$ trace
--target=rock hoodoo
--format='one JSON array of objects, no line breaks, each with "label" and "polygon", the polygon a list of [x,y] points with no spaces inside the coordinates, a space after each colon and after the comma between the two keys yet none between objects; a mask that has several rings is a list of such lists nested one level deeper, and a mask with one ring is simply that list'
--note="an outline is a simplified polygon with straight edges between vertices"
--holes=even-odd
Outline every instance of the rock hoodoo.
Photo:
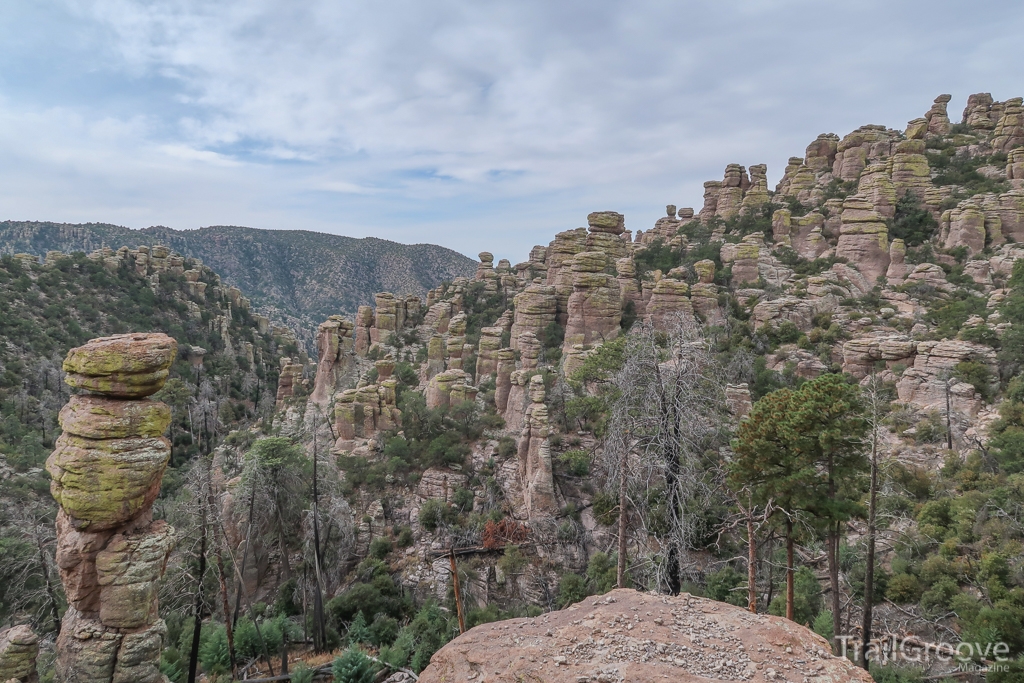
[{"label": "rock hoodoo", "polygon": [[36,672],[36,660],[38,653],[38,637],[28,626],[20,625],[0,631],[0,681],[19,683],[36,683],[38,679]]},{"label": "rock hoodoo", "polygon": [[420,683],[440,683],[444,681],[544,681],[548,683],[591,683],[671,680],[676,683],[698,683],[712,679],[760,682],[776,680],[871,683],[872,676],[843,657],[832,656],[830,644],[809,629],[783,618],[751,613],[731,605],[684,594],[674,597],[620,589],[541,616],[490,623],[473,628],[440,649],[420,676]]},{"label": "rock hoodoo", "polygon": [[168,405],[145,398],[161,389],[176,355],[177,343],[165,334],[128,334],[94,340],[70,351],[64,363],[68,384],[90,392],[73,396],[58,416],[63,432],[47,462],[53,496],[60,505],[57,518],[57,562],[69,604],[57,642],[56,676],[62,683],[127,681],[157,683],[164,679],[157,668],[167,629],[157,614],[157,582],[162,575],[172,546],[173,530],[164,521],[152,521],[152,509],[170,453],[170,443],[163,435],[172,417]]}]

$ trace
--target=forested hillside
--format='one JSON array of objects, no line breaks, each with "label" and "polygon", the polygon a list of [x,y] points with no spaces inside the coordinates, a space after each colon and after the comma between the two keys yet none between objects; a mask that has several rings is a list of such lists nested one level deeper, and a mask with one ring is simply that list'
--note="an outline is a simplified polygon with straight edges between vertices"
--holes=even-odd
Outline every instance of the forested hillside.
[{"label": "forested hillside", "polygon": [[70,349],[96,337],[129,332],[162,331],[177,339],[180,348],[166,386],[157,397],[172,405],[173,419],[169,434],[172,442],[171,468],[165,479],[164,495],[172,495],[181,484],[180,469],[200,453],[209,451],[232,429],[272,414],[282,354],[296,353],[294,339],[275,339],[268,333],[260,333],[257,321],[245,305],[232,305],[230,293],[215,272],[185,259],[179,267],[141,275],[134,259],[91,259],[81,253],[48,257],[45,264],[28,257],[0,256],[0,623],[22,613],[45,622],[51,606],[46,586],[59,586],[53,559],[53,502],[49,494],[48,475],[41,469],[61,430],[56,419],[71,390],[63,381],[62,361]]},{"label": "forested hillside", "polygon": [[310,342],[318,322],[336,311],[354,315],[357,306],[372,303],[373,293],[380,291],[421,295],[444,280],[473,273],[473,261],[451,250],[431,244],[406,245],[375,238],[362,239],[298,230],[262,230],[228,225],[181,231],[159,226],[137,230],[106,224],[66,224],[0,221],[0,253],[29,253],[44,257],[48,250],[89,252],[105,247],[116,249],[124,245],[163,244],[182,255],[200,260],[219,274],[227,284],[241,288],[263,314],[294,328],[300,338]]}]

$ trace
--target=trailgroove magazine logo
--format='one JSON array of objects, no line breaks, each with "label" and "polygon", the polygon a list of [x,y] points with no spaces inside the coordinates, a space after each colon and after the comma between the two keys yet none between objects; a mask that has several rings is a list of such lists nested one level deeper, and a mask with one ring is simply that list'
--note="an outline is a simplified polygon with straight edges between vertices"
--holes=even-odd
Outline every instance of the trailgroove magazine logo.
[{"label": "trailgroove magazine logo", "polygon": [[[989,642],[983,643],[962,641],[958,643],[928,642],[912,637],[899,638],[891,636],[872,641],[868,646],[866,654],[867,659],[885,665],[894,662],[924,664],[957,662],[959,671],[978,673],[1007,671],[1009,666],[1001,663],[1009,661],[1010,646],[1004,642]],[[862,654],[861,643],[855,636],[842,635],[834,637],[840,644],[840,656],[851,657],[857,662],[861,661]]]}]

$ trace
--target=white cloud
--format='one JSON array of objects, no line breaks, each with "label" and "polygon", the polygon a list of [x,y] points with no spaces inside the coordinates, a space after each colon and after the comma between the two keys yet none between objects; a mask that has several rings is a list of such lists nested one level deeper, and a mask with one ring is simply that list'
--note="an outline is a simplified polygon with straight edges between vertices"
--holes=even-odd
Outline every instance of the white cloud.
[{"label": "white cloud", "polygon": [[[19,191],[0,191],[6,215],[73,220],[114,220],[188,227],[217,223],[316,229],[442,243],[470,254],[485,248],[519,261],[534,242],[546,242],[554,231],[579,225],[589,209],[623,209],[631,228],[647,228],[665,203],[699,204],[702,180],[719,177],[726,162],[768,163],[771,178],[820,131],[844,132],[869,121],[897,127],[924,112],[938,92],[954,92],[951,115],[970,91],[991,90],[998,99],[1022,94],[1014,63],[1024,12],[1017,2],[990,3],[984,12],[967,12],[956,2],[822,3],[806,0],[739,2],[475,2],[394,0],[361,3],[330,0],[45,0],[49,22],[63,51],[44,63],[26,39],[0,48],[0,63],[18,63],[18,79],[0,80],[0,117],[13,123],[0,133],[0,183]],[[101,91],[97,97],[72,85],[77,79]],[[33,0],[15,0],[28,16]]]}]

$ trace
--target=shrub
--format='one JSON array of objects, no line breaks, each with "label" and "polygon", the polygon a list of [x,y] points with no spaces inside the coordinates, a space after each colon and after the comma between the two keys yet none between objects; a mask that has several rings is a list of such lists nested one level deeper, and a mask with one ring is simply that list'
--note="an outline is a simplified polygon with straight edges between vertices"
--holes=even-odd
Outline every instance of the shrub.
[{"label": "shrub", "polygon": [[599,552],[591,556],[587,569],[587,576],[595,593],[600,594],[606,593],[617,586],[617,556]]},{"label": "shrub", "polygon": [[986,365],[975,361],[963,361],[956,364],[954,368],[954,376],[961,381],[973,385],[986,401],[990,401],[992,397],[992,390],[993,378],[992,373]]},{"label": "shrub", "polygon": [[397,637],[399,631],[399,627],[397,619],[386,615],[378,615],[369,628],[370,634],[370,642],[377,647],[381,647],[393,643]]},{"label": "shrub", "polygon": [[745,586],[747,577],[730,565],[726,565],[721,570],[707,575],[705,581],[705,592],[707,597],[721,602],[725,602],[739,606],[747,606],[747,590],[740,591],[735,589],[741,586]]},{"label": "shrub", "polygon": [[559,461],[566,469],[569,474],[580,477],[587,476],[590,472],[590,454],[585,450],[578,449],[565,452],[559,456]]},{"label": "shrub", "polygon": [[580,602],[590,594],[586,579],[578,574],[567,572],[561,576],[558,586],[557,601],[559,608],[562,609],[576,603]]},{"label": "shrub", "polygon": [[418,518],[421,526],[429,532],[434,532],[443,524],[449,523],[454,520],[454,512],[447,503],[438,499],[429,499],[420,507]]},{"label": "shrub", "polygon": [[617,522],[618,516],[618,501],[612,494],[605,492],[599,492],[593,497],[592,504],[594,514],[597,521],[601,524],[607,526],[612,526]]},{"label": "shrub", "polygon": [[815,618],[812,625],[812,630],[829,642],[833,642],[834,632],[833,614],[831,610],[822,610]]},{"label": "shrub", "polygon": [[310,667],[303,662],[298,662],[290,673],[291,673],[291,683],[313,683],[314,677],[316,670]]},{"label": "shrub", "polygon": [[399,548],[407,548],[413,545],[414,541],[413,533],[411,528],[407,526],[401,528],[401,530],[398,535],[397,544]]},{"label": "shrub", "polygon": [[909,604],[917,601],[921,594],[919,582],[916,576],[905,573],[900,573],[892,576],[889,580],[886,592],[886,597],[893,602],[899,604]]},{"label": "shrub", "polygon": [[371,541],[369,548],[369,556],[376,559],[381,560],[385,559],[390,553],[392,550],[392,544],[390,540],[384,537],[377,537]]},{"label": "shrub", "polygon": [[[795,572],[794,583],[794,621],[808,626],[821,610],[821,588],[812,570],[807,567],[801,567]],[[782,591],[774,598],[769,606],[769,612],[774,615],[781,616],[785,615],[786,601],[785,591]]]},{"label": "shrub", "polygon": [[472,511],[474,502],[474,495],[473,491],[467,488],[458,488],[453,493],[452,498],[452,502],[455,508],[461,512]]},{"label": "shrub", "polygon": [[334,660],[332,667],[332,672],[335,683],[373,683],[375,672],[375,665],[366,655],[356,648],[349,648],[345,653]]}]

